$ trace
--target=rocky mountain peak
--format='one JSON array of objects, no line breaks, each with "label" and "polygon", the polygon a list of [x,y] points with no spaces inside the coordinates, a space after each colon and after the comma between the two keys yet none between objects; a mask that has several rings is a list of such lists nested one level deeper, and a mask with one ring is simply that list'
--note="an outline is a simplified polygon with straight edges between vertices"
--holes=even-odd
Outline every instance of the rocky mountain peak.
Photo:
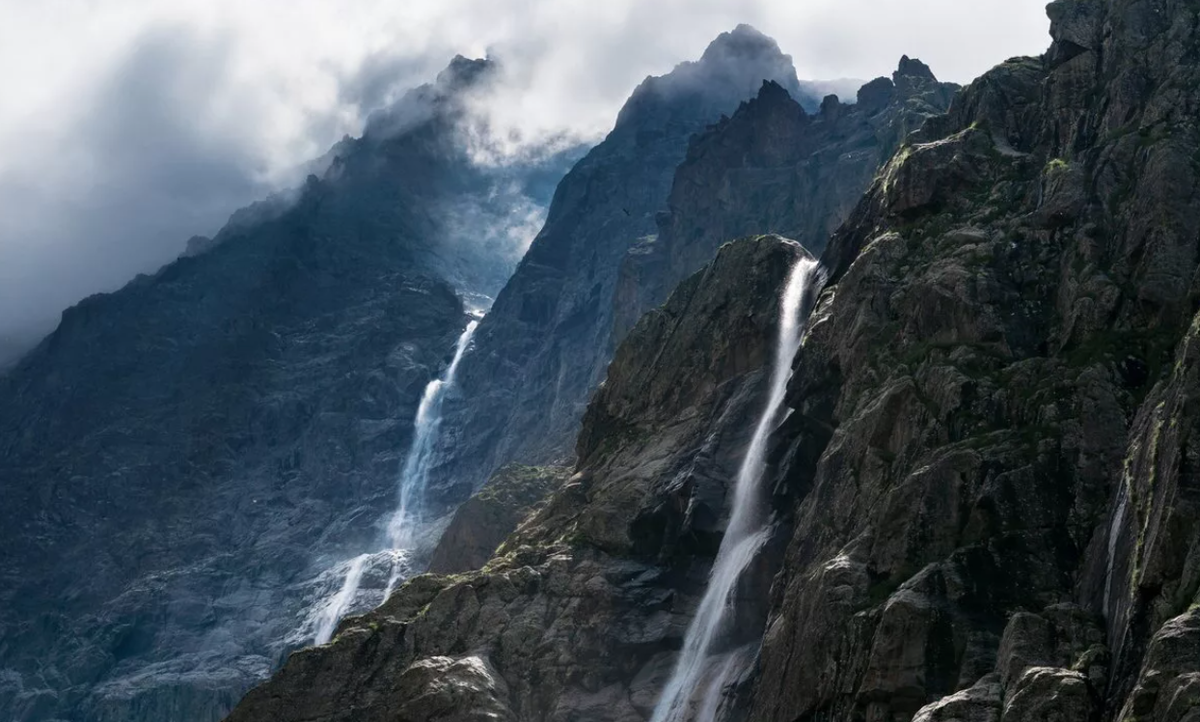
[{"label": "rocky mountain peak", "polygon": [[618,117],[617,127],[664,114],[711,115],[756,94],[764,80],[774,81],[796,100],[806,96],[798,81],[791,56],[784,54],[775,41],[751,26],[744,24],[720,35],[710,43],[699,60],[681,63],[666,75],[647,78],[635,91]]},{"label": "rocky mountain peak", "polygon": [[929,66],[917,59],[905,55],[900,58],[897,69],[890,78],[881,76],[863,85],[858,92],[858,105],[868,113],[879,111],[886,107],[899,95],[901,100],[926,93],[931,91],[943,95],[954,92],[959,87],[953,84],[939,82]]},{"label": "rocky mountain peak", "polygon": [[472,87],[487,80],[489,76],[497,70],[499,64],[491,58],[481,58],[473,59],[460,55],[456,55],[445,69],[437,75],[434,86],[445,92],[453,92]]},{"label": "rocky mountain peak", "polygon": [[897,71],[893,75],[893,81],[899,84],[901,78],[916,78],[936,82],[936,78],[929,66],[918,59],[914,59],[904,54],[900,60]]},{"label": "rocky mountain peak", "polygon": [[887,106],[895,95],[895,84],[886,77],[879,77],[869,82],[859,89],[857,96],[857,105],[865,111],[870,112],[882,109]]},{"label": "rocky mountain peak", "polygon": [[899,92],[905,95],[909,95],[926,87],[938,83],[937,79],[927,64],[905,55],[900,60],[897,70],[893,73],[892,80]]},{"label": "rocky mountain peak", "polygon": [[1051,22],[1050,33],[1054,43],[1047,55],[1048,60],[1052,66],[1057,66],[1077,56],[1084,51],[1096,49],[1100,45],[1102,9],[1101,4],[1093,0],[1055,0],[1047,6],[1047,14]]},{"label": "rocky mountain peak", "polygon": [[728,83],[728,90],[745,94],[746,89],[753,92],[763,80],[774,80],[794,98],[800,98],[802,94],[799,86],[791,56],[783,53],[776,41],[748,24],[741,24],[731,31],[723,33],[713,40],[706,49],[697,65],[716,80]]},{"label": "rocky mountain peak", "polygon": [[795,106],[802,115],[805,111],[798,104],[791,94],[781,85],[777,82],[773,80],[764,80],[757,96],[749,102],[757,102],[773,106],[778,106],[785,105],[789,107]]},{"label": "rocky mountain peak", "polygon": [[710,43],[701,57],[700,62],[726,62],[732,59],[739,59],[745,62],[754,62],[764,59],[781,59],[790,57],[783,54],[776,41],[750,25],[745,23],[737,25],[733,30],[721,33]]},{"label": "rocky mountain peak", "polygon": [[823,98],[819,111],[821,117],[833,120],[840,116],[845,107],[841,102],[838,96],[834,94],[830,94]]},{"label": "rocky mountain peak", "polygon": [[439,73],[433,83],[424,84],[405,93],[400,99],[388,106],[371,112],[365,125],[364,137],[382,140],[396,136],[437,118],[451,121],[460,116],[464,109],[463,100],[467,94],[480,90],[494,77],[498,64],[492,59],[470,59],[457,54],[443,71]]}]

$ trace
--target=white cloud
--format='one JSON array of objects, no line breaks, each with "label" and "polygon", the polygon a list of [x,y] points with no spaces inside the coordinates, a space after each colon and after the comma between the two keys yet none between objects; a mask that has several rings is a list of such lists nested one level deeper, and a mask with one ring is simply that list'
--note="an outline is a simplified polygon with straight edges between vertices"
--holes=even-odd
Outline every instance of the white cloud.
[{"label": "white cloud", "polygon": [[889,73],[902,53],[922,58],[943,79],[965,82],[1011,55],[1039,53],[1048,43],[1043,0],[936,0],[918,3],[893,0],[429,0],[254,0],[41,0],[0,0],[0,337],[57,315],[64,306],[91,292],[114,288],[138,271],[150,270],[173,257],[190,234],[214,232],[229,212],[280,184],[299,161],[318,155],[344,133],[358,133],[367,110],[404,89],[430,79],[455,54],[502,57],[510,87],[492,111],[492,122],[510,144],[565,131],[595,139],[609,127],[622,101],[642,78],[699,56],[712,37],[745,21],[774,37],[794,58],[800,78],[872,77]]}]

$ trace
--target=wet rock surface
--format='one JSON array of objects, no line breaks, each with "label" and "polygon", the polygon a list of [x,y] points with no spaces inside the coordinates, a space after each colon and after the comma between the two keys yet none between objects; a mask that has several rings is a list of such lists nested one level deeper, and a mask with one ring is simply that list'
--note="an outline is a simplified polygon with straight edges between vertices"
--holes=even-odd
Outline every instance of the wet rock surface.
[{"label": "wet rock surface", "polygon": [[[1077,0],[1051,3],[1053,47],[1041,58],[1011,58],[962,91],[950,109],[904,141],[829,243],[821,261],[823,282],[789,388],[790,415],[775,434],[770,455],[774,538],[737,589],[742,631],[761,645],[752,676],[734,691],[735,719],[774,722],[920,720],[1193,721],[1197,720],[1200,523],[1193,446],[1200,324],[1195,316],[1200,204],[1194,191],[1200,156],[1197,9],[1177,0]],[[283,698],[364,699],[381,691],[366,680],[402,672],[420,659],[470,652],[483,654],[509,688],[508,707],[520,720],[645,720],[651,715],[720,540],[728,482],[744,449],[751,386],[769,343],[747,341],[755,326],[727,323],[779,290],[728,260],[749,246],[735,244],[632,328],[582,422],[576,475],[476,573],[416,579],[376,613],[347,624],[332,646],[295,655],[282,674],[246,699],[234,720],[276,719]],[[875,81],[858,98],[867,108],[886,108],[903,84]],[[718,268],[745,275],[736,297],[711,293]],[[374,645],[389,650],[364,667],[351,665]],[[919,81],[923,67],[908,59],[902,66]]]},{"label": "wet rock surface", "polygon": [[1180,719],[1199,663],[1158,662],[1154,644],[1179,639],[1200,585],[1194,562],[1200,527],[1187,459],[1191,415],[1194,292],[1200,207],[1193,193],[1200,138],[1189,115],[1196,102],[1195,11],[1178,2],[1053,2],[1053,47],[1043,58],[1011,59],[966,88],[945,117],[931,121],[899,151],[846,224],[835,234],[823,259],[831,282],[817,305],[789,392],[798,418],[792,445],[814,444],[805,428],[833,430],[815,465],[791,464],[777,484],[797,497],[780,511],[792,514],[794,530],[775,587],[749,718],[763,721],[880,719],[1083,720]]},{"label": "wet rock surface", "polygon": [[[770,538],[735,590],[738,623],[718,651],[757,650],[756,663],[730,694],[734,718],[763,722],[1026,722],[1196,722],[1200,717],[1200,465],[1194,443],[1199,395],[1200,141],[1200,11],[1184,0],[1057,0],[1049,6],[1054,44],[1043,57],[1007,60],[962,91],[945,112],[905,138],[828,241],[787,400],[792,412],[772,436],[768,455]],[[646,720],[669,676],[727,524],[730,490],[763,398],[764,367],[772,351],[780,285],[803,247],[771,235],[731,242],[616,342],[619,314],[654,296],[618,293],[620,267],[636,289],[675,262],[645,238],[661,228],[651,216],[669,197],[684,229],[721,181],[689,197],[682,167],[670,195],[672,158],[716,168],[787,168],[786,158],[731,166],[719,160],[722,141],[776,150],[798,142],[796,111],[772,84],[686,155],[679,114],[715,109],[729,97],[686,93],[658,78],[635,93],[611,136],[562,183],[545,230],[483,324],[475,360],[462,368],[464,386],[480,398],[478,419],[450,427],[447,441],[466,455],[446,463],[445,504],[466,497],[499,460],[576,460],[575,471],[525,517],[479,569],[474,523],[454,532],[471,557],[444,562],[465,572],[416,576],[373,612],[343,621],[331,643],[292,654],[279,674],[244,697],[230,717],[234,722],[421,719]],[[895,77],[864,85],[855,112],[882,113],[913,89],[934,88],[929,68],[905,57]],[[742,30],[717,47],[738,56],[771,48]],[[10,699],[42,703],[9,674],[0,679]],[[748,181],[730,213],[749,217],[757,201]],[[525,500],[499,503],[506,523],[478,525],[490,533],[518,517]],[[787,217],[764,190],[765,223]],[[708,77],[703,61],[676,77]],[[826,101],[831,120],[853,111]],[[463,514],[490,514],[486,498]]]}]

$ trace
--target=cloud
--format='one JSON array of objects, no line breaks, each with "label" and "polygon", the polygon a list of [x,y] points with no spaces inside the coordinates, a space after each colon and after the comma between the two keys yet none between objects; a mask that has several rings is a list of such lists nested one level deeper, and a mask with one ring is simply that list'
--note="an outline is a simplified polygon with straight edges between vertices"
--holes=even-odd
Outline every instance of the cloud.
[{"label": "cloud", "polygon": [[213,230],[236,206],[267,191],[270,160],[257,151],[254,134],[243,131],[239,116],[257,111],[251,88],[240,88],[230,78],[228,40],[220,34],[205,38],[181,27],[148,32],[95,86],[70,99],[74,106],[4,141],[0,183],[0,334],[24,334],[43,324],[65,306],[91,291],[118,286],[137,272],[152,270],[180,253],[186,229]]},{"label": "cloud", "polygon": [[585,0],[360,0],[349,4],[326,0],[163,0],[49,0],[37,3],[4,3],[0,10],[0,235],[0,340],[45,331],[65,306],[90,293],[116,288],[138,272],[152,270],[177,255],[192,234],[212,235],[231,211],[294,181],[296,172],[346,133],[359,134],[369,114],[431,78],[456,54],[502,60],[503,88],[477,104],[482,121],[472,141],[478,159],[497,165],[533,149],[566,147],[580,139],[595,140],[610,127],[623,100],[646,75],[667,73],[679,61],[698,58],[713,37],[743,21],[777,38],[803,80],[888,75],[902,53],[921,58],[943,79],[965,82],[1008,56],[1040,52],[1048,43],[1043,0],[932,0],[923,4],[890,0],[682,0],[589,2]]}]

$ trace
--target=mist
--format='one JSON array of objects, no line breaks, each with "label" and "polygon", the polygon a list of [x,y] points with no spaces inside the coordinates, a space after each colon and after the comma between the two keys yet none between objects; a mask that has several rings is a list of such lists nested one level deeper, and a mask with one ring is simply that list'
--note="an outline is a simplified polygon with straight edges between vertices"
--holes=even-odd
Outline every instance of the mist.
[{"label": "mist", "polygon": [[[921,58],[943,79],[965,82],[1009,56],[1040,53],[1048,43],[1043,0],[946,0],[917,4],[877,0],[820,0],[805,3],[693,0],[606,3],[456,0],[405,3],[259,2],[140,2],[106,5],[69,1],[57,4],[4,4],[0,16],[0,267],[0,362],[53,328],[63,308],[90,294],[111,290],[176,258],[192,235],[213,235],[235,209],[299,182],[312,161],[345,135],[361,135],[372,113],[396,103],[408,90],[433,79],[455,54],[498,59],[502,68],[499,83],[473,103],[472,157],[496,168],[599,139],[612,123],[622,102],[645,75],[666,73],[679,62],[697,59],[714,36],[746,21],[775,38],[794,59],[801,80],[888,76],[902,53]],[[487,242],[510,244],[516,257],[541,223],[540,208],[522,206],[512,227],[499,228]],[[476,219],[486,224],[494,209],[480,208]],[[852,81],[826,86],[847,93]]]}]

